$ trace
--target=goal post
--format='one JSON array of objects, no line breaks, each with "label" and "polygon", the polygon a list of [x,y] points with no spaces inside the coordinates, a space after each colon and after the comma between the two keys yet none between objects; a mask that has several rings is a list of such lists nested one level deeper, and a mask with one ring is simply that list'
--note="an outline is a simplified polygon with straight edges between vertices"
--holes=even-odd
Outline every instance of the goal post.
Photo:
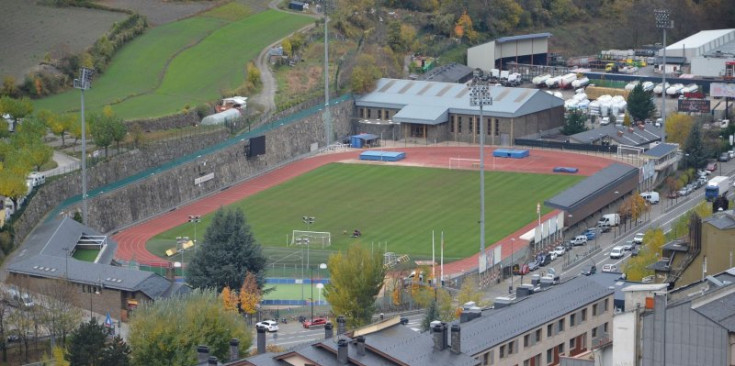
[{"label": "goal post", "polygon": [[480,170],[480,159],[458,158],[453,158],[449,157],[449,169],[473,170]]},{"label": "goal post", "polygon": [[319,245],[323,248],[327,247],[331,245],[331,233],[329,232],[303,231],[299,230],[293,230],[291,238],[290,245]]}]

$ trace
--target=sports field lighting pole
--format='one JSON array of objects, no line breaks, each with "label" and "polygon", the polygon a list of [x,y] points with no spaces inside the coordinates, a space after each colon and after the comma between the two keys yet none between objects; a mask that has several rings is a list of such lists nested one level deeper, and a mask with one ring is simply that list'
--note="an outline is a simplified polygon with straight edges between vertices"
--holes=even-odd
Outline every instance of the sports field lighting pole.
[{"label": "sports field lighting pole", "polygon": [[[301,298],[303,302],[304,298],[304,261],[303,248],[302,246],[301,265],[301,275],[302,287],[301,285],[302,291],[301,290],[302,294]],[[307,237],[301,237],[297,239],[296,238],[295,243],[298,245],[306,245],[308,249],[309,243],[309,238]]]},{"label": "sports field lighting pole", "polygon": [[485,133],[483,117],[483,106],[488,105],[492,105],[492,99],[488,83],[476,76],[473,80],[470,86],[470,106],[480,106],[480,148],[479,152],[480,156],[480,253],[478,267],[478,271],[480,276],[486,264],[485,259],[485,195],[484,172],[485,171],[484,156]]},{"label": "sports field lighting pole", "polygon": [[[513,268],[514,266],[513,262],[514,252],[514,248],[515,238],[511,238],[511,285],[509,289],[509,294],[513,295],[512,294],[514,286],[514,277]],[[519,272],[522,271],[519,264]]]},{"label": "sports field lighting pole", "polygon": [[666,9],[658,9],[654,11],[656,23],[656,27],[663,30],[663,53],[662,86],[664,90],[662,94],[662,109],[661,114],[662,122],[661,126],[662,130],[662,143],[665,143],[665,128],[664,128],[666,121],[666,92],[665,88],[666,76],[666,29],[673,29],[673,22],[670,18],[670,10]]},{"label": "sports field lighting pole", "polygon": [[80,76],[78,79],[74,79],[73,86],[81,91],[81,120],[82,150],[81,154],[82,178],[82,222],[84,225],[88,224],[87,190],[86,163],[86,133],[84,91],[91,88],[91,79],[94,71],[83,66],[80,71]]},{"label": "sports field lighting pole", "polygon": [[201,220],[201,216],[199,215],[189,215],[188,218],[188,222],[194,224],[194,231],[195,229],[194,235],[194,239],[193,244],[194,242],[195,252],[197,249],[197,224],[202,221]]},{"label": "sports field lighting pole", "polygon": [[[307,227],[307,231],[310,231],[310,226],[316,221],[316,217],[304,216],[303,215],[302,220],[306,225]],[[306,241],[307,251],[307,263],[306,267],[309,268],[310,253],[309,252],[309,240],[307,237]]]},{"label": "sports field lighting pole", "polygon": [[[314,316],[314,311],[313,290],[313,268],[310,268],[311,274],[310,286],[311,288],[311,319],[313,322]],[[319,269],[325,269],[327,268],[327,264],[323,263],[319,264]],[[319,294],[321,294],[321,288],[320,286],[320,290]]]},{"label": "sports field lighting pole", "polygon": [[330,146],[331,134],[331,119],[329,105],[329,78],[328,55],[328,20],[327,12],[328,0],[323,0],[324,22],[324,74],[325,104],[324,118],[326,142],[325,146],[328,148]]}]

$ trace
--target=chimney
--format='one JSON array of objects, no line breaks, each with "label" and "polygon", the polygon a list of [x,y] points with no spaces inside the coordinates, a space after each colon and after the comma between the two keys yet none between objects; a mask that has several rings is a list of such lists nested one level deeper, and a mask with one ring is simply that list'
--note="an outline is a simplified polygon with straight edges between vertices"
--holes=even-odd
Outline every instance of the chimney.
[{"label": "chimney", "polygon": [[345,339],[340,339],[338,342],[338,352],[337,356],[338,364],[341,365],[346,365],[348,361],[348,343]]},{"label": "chimney", "polygon": [[261,354],[266,353],[266,329],[263,327],[257,327],[257,350],[258,354]]},{"label": "chimney", "polygon": [[451,350],[452,352],[457,354],[461,353],[461,329],[459,324],[453,324],[451,327]]},{"label": "chimney", "polygon": [[197,347],[197,360],[198,364],[204,364],[208,361],[209,353],[209,349],[207,346],[201,345]]},{"label": "chimney", "polygon": [[239,359],[239,343],[240,343],[239,339],[235,338],[234,338],[229,342],[230,348],[230,354],[229,361],[235,361]]},{"label": "chimney", "polygon": [[357,354],[361,356],[363,356],[366,354],[365,347],[365,337],[363,336],[359,336],[356,338],[357,344]]},{"label": "chimney", "polygon": [[218,364],[218,360],[216,356],[210,356],[208,360],[208,365],[211,366],[217,366]]},{"label": "chimney", "polygon": [[337,334],[340,335],[345,333],[346,331],[346,321],[344,317],[344,316],[341,315],[337,317]]},{"label": "chimney", "polygon": [[333,324],[330,322],[329,322],[325,324],[325,339],[331,339],[333,335]]},{"label": "chimney", "polygon": [[444,350],[445,343],[444,336],[444,324],[439,321],[431,321],[431,327],[433,339],[434,347],[436,350],[440,351]]}]

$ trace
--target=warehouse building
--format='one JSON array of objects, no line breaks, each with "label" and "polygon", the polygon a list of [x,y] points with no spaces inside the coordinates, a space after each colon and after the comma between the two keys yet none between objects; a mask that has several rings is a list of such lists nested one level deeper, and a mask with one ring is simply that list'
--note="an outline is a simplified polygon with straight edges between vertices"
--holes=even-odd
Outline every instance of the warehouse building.
[{"label": "warehouse building", "polygon": [[467,49],[467,58],[468,66],[473,69],[477,68],[487,71],[494,68],[503,69],[505,65],[511,62],[518,64],[547,65],[548,55],[548,39],[552,36],[551,33],[540,33],[536,34],[531,34],[498,38],[499,39]]},{"label": "warehouse building", "polygon": [[[480,131],[480,106],[470,106],[470,89],[466,84],[412,80],[388,79],[379,79],[375,90],[357,99],[355,103],[357,110],[357,132],[374,134],[384,139],[404,140],[415,143],[435,143],[449,141],[479,143]],[[490,86],[491,104],[483,107],[483,115],[485,138],[486,144],[501,145],[511,145],[515,138],[562,126],[564,122],[563,100],[540,90],[497,86]]]},{"label": "warehouse building", "polygon": [[[670,45],[666,46],[667,64],[672,64],[677,58],[681,58],[683,62],[691,65],[689,73],[700,76],[709,77],[721,77],[725,76],[725,66],[727,62],[735,60],[735,28],[731,29],[704,30]],[[663,50],[659,50],[658,56],[663,56]]]}]

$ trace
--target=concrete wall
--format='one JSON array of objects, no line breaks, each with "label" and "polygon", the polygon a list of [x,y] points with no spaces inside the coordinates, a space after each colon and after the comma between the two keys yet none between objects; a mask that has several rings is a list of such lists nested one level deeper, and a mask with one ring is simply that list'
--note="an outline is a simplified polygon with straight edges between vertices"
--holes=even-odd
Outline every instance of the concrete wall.
[{"label": "concrete wall", "polygon": [[495,67],[495,42],[490,42],[467,49],[467,63],[470,68],[479,68],[484,71],[488,71]]},{"label": "concrete wall", "polygon": [[[322,147],[325,142],[323,118],[321,112],[306,116],[303,120],[266,132],[266,154],[252,158],[246,158],[244,151],[245,141],[204,156],[193,162],[181,165],[154,175],[142,181],[128,185],[124,188],[97,197],[89,201],[89,225],[102,232],[108,232],[155,215],[178,206],[184,203],[215,192],[221,189],[254,177],[283,163],[310,152],[310,144],[317,143]],[[350,120],[353,114],[353,101],[348,101],[332,108],[333,132],[336,137],[351,133]],[[194,179],[213,172],[214,178],[199,185],[194,185]],[[70,208],[76,209],[79,205]]]},{"label": "concrete wall", "polygon": [[[680,278],[676,283],[677,287],[685,286],[692,283],[702,280],[705,276],[722,272],[732,267],[731,262],[731,258],[735,258],[735,228],[727,230],[722,230],[718,229],[706,221],[702,223],[702,250],[694,259],[682,274]],[[706,272],[704,262],[706,257]]]},{"label": "concrete wall", "polygon": [[637,310],[633,310],[624,313],[616,314],[613,319],[613,360],[612,364],[618,366],[636,366],[637,353],[636,342],[639,336],[637,323],[638,319]]}]

